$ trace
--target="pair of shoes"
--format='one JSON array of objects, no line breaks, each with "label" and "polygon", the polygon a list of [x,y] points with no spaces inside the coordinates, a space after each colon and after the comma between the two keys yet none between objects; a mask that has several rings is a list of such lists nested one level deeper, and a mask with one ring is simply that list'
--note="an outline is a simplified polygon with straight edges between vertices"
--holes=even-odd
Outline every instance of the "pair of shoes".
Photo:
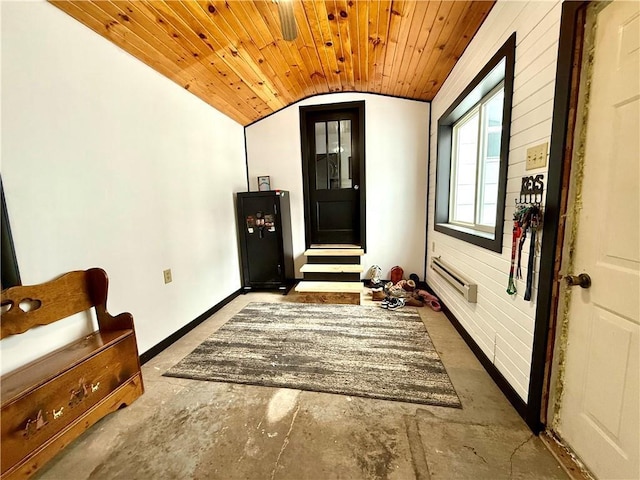
[{"label": "pair of shoes", "polygon": [[389,295],[396,297],[406,298],[411,296],[415,288],[415,283],[411,280],[401,280],[394,284],[388,281],[383,290]]},{"label": "pair of shoes", "polygon": [[416,285],[415,281],[410,279],[411,280],[403,280],[404,283],[401,285],[404,290],[408,292],[412,292],[415,290],[416,286]]},{"label": "pair of shoes", "polygon": [[395,297],[402,297],[407,296],[407,292],[400,286],[399,285],[395,285],[391,282],[387,282],[387,283],[384,288],[384,290],[387,294],[387,295]]},{"label": "pair of shoes", "polygon": [[399,298],[393,297],[389,302],[387,307],[389,310],[393,310],[401,308],[405,306],[405,301],[403,298]]},{"label": "pair of shoes", "polygon": [[395,266],[391,269],[390,273],[390,277],[391,281],[395,284],[403,278],[404,271],[403,270],[400,266]]},{"label": "pair of shoes", "polygon": [[415,290],[415,296],[424,302],[432,308],[435,312],[441,311],[441,307],[439,299],[433,295],[424,290]]},{"label": "pair of shoes", "polygon": [[369,269],[367,276],[370,277],[370,285],[373,290],[373,288],[377,289],[379,288],[381,289],[383,285],[380,278],[382,269],[377,265],[372,265]]},{"label": "pair of shoes", "polygon": [[386,296],[381,302],[380,307],[383,308],[387,309],[389,305],[389,303],[392,299],[392,297],[388,296]]},{"label": "pair of shoes", "polygon": [[405,305],[408,306],[419,307],[423,307],[424,303],[419,299],[415,297],[410,297],[406,299],[405,300]]},{"label": "pair of shoes", "polygon": [[412,292],[415,290],[416,286],[415,282],[412,280],[399,280],[395,285],[395,287],[401,288],[406,291],[408,292]]},{"label": "pair of shoes", "polygon": [[381,291],[372,291],[372,300],[375,301],[381,301],[385,299],[386,298],[386,294],[380,290]]},{"label": "pair of shoes", "polygon": [[380,292],[383,290],[384,286],[384,285],[379,279],[377,282],[373,282],[373,281],[370,282],[370,286],[369,288],[374,292]]}]

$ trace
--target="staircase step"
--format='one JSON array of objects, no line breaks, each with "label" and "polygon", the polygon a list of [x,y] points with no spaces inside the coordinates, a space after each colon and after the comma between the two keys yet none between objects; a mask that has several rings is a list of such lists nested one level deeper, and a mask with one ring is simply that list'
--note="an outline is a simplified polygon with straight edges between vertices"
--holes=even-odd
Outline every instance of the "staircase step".
[{"label": "staircase step", "polygon": [[364,269],[362,265],[356,264],[304,264],[300,269],[301,274],[302,273],[362,273]]},{"label": "staircase step", "polygon": [[360,299],[363,286],[361,282],[338,282],[316,281],[300,281],[295,289],[298,302],[307,303],[346,304],[360,304]]},{"label": "staircase step", "polygon": [[310,248],[305,251],[304,255],[308,257],[313,256],[360,256],[364,255],[364,250],[361,248]]},{"label": "staircase step", "polygon": [[314,272],[307,272],[303,274],[303,281],[317,281],[340,282],[357,282],[361,280],[361,273],[336,273]]},{"label": "staircase step", "polygon": [[295,292],[308,293],[359,293],[363,291],[363,284],[360,282],[336,282],[314,281],[301,281],[295,288]]},{"label": "staircase step", "polygon": [[351,244],[313,244],[309,247],[312,249],[333,249],[337,248],[348,249],[357,249],[361,248],[361,245]]},{"label": "staircase step", "polygon": [[306,263],[309,264],[320,264],[324,265],[328,264],[353,265],[359,265],[362,257],[358,255],[350,256],[315,256],[307,256]]}]

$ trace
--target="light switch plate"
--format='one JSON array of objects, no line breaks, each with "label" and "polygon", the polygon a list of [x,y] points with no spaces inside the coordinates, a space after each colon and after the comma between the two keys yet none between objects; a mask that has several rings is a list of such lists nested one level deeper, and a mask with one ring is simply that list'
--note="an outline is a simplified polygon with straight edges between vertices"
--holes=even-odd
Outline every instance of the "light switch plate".
[{"label": "light switch plate", "polygon": [[548,143],[546,142],[533,147],[527,149],[526,166],[526,170],[531,170],[535,169],[544,168],[547,164],[547,157]]},{"label": "light switch plate", "polygon": [[172,276],[171,269],[167,269],[163,271],[164,281],[165,284],[172,282]]}]

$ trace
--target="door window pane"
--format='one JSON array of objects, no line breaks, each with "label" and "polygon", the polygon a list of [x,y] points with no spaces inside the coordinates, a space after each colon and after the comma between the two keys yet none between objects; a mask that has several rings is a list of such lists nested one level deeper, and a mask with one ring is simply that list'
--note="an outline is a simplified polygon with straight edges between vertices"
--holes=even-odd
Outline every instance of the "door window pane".
[{"label": "door window pane", "polygon": [[315,157],[316,161],[315,165],[316,179],[316,189],[321,190],[327,190],[329,185],[328,178],[327,151],[327,145],[326,122],[315,122]]},{"label": "door window pane", "polygon": [[353,185],[351,159],[352,153],[351,140],[351,120],[341,120],[340,123],[339,150],[340,174],[340,188],[352,188]]},{"label": "door window pane", "polygon": [[315,123],[315,154],[326,154],[326,124],[323,122]]},{"label": "door window pane", "polygon": [[339,121],[331,121],[327,122],[328,154],[329,182],[329,189],[340,189],[340,173],[339,150]]},{"label": "door window pane", "polygon": [[352,188],[351,155],[352,157],[351,120],[340,120],[342,121],[315,122],[315,152],[316,190],[334,189]]}]

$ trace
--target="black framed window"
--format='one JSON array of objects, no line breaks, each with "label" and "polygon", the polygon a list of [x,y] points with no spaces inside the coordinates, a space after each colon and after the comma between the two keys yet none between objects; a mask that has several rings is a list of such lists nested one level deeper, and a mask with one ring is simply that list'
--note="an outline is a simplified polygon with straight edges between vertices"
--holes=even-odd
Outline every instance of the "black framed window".
[{"label": "black framed window", "polygon": [[510,134],[515,56],[515,32],[491,59],[438,121],[435,230],[468,242],[501,253],[504,222],[504,213]]}]

